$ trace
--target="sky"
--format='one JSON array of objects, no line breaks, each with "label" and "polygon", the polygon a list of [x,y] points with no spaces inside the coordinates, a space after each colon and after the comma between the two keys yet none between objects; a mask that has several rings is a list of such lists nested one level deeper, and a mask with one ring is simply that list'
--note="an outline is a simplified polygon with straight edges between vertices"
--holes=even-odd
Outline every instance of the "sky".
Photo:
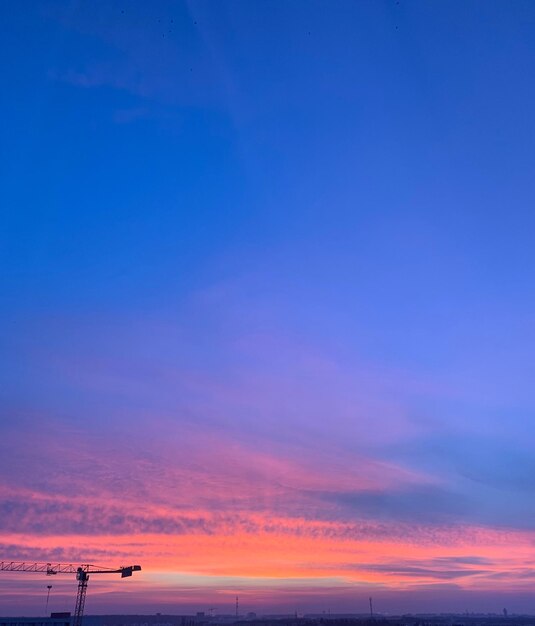
[{"label": "sky", "polygon": [[[232,611],[238,594],[241,612],[366,612],[371,595],[377,612],[466,611],[535,613],[535,388],[533,384],[535,325],[535,225],[533,173],[535,166],[535,5],[532,1],[303,0],[113,0],[8,0],[1,3],[0,200],[0,559],[120,566],[139,563],[144,569],[129,579],[93,575],[89,585],[86,613]],[[0,614],[43,615],[48,584],[52,584],[49,611],[74,609],[75,577],[0,572]]]}]

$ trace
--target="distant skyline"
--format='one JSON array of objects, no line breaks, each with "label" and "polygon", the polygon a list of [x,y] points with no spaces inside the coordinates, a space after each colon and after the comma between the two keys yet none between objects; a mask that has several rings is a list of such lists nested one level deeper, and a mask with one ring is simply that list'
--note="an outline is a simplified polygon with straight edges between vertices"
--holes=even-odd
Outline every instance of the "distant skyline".
[{"label": "distant skyline", "polygon": [[[86,612],[231,611],[237,593],[244,612],[366,612],[372,594],[378,612],[428,611],[535,612],[535,388],[533,381],[535,318],[535,3],[528,1],[302,0],[152,0],[38,0],[26,3],[7,0],[0,5],[2,80],[0,362],[0,559],[143,565],[132,579],[90,580]],[[0,615],[43,613],[48,577],[0,572]],[[49,610],[73,610],[75,580],[57,576],[52,582]]]}]

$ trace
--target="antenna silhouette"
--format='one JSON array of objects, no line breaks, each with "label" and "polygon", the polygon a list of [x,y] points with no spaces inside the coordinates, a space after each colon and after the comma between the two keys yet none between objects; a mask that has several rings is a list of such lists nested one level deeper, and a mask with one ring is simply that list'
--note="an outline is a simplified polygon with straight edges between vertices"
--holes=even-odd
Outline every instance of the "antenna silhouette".
[{"label": "antenna silhouette", "polygon": [[48,616],[48,608],[50,592],[52,587],[52,585],[47,585],[47,596],[46,601],[45,616]]},{"label": "antenna silhouette", "polygon": [[237,595],[236,597],[236,601],[235,608],[236,618],[238,618],[239,610],[239,599]]},{"label": "antenna silhouette", "polygon": [[369,597],[370,615],[371,619],[373,619],[373,608],[372,597]]}]

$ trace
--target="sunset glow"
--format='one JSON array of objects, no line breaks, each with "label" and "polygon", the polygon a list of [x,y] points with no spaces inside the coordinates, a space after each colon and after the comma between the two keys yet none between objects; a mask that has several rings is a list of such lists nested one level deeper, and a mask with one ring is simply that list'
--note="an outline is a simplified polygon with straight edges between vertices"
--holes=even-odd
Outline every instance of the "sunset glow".
[{"label": "sunset glow", "polygon": [[[535,612],[535,387],[532,374],[535,339],[535,224],[533,174],[535,170],[535,3],[526,1],[182,0],[37,0],[26,4],[8,0],[1,6],[3,98],[0,347],[0,560],[143,567],[130,578],[92,575],[87,602],[88,613],[233,613],[236,595],[243,613],[366,613],[372,595],[378,612]],[[75,576],[0,571],[0,615],[42,615],[47,584],[54,585],[47,611],[73,610]]]}]

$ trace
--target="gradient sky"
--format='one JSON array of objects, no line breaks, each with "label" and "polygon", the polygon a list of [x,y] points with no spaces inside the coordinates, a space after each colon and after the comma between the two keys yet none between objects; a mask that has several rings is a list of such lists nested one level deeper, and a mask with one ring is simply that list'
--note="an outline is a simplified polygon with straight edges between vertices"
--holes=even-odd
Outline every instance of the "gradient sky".
[{"label": "gradient sky", "polygon": [[[86,612],[231,610],[237,593],[243,611],[365,611],[371,594],[379,611],[535,611],[535,211],[535,3],[528,1],[297,0],[161,1],[6,1],[0,4],[2,69],[0,363],[0,558],[143,566],[132,579],[91,580]],[[0,611],[4,614],[42,614],[49,580],[39,575],[0,573]],[[75,580],[58,576],[53,581],[50,610],[73,610]]]}]

